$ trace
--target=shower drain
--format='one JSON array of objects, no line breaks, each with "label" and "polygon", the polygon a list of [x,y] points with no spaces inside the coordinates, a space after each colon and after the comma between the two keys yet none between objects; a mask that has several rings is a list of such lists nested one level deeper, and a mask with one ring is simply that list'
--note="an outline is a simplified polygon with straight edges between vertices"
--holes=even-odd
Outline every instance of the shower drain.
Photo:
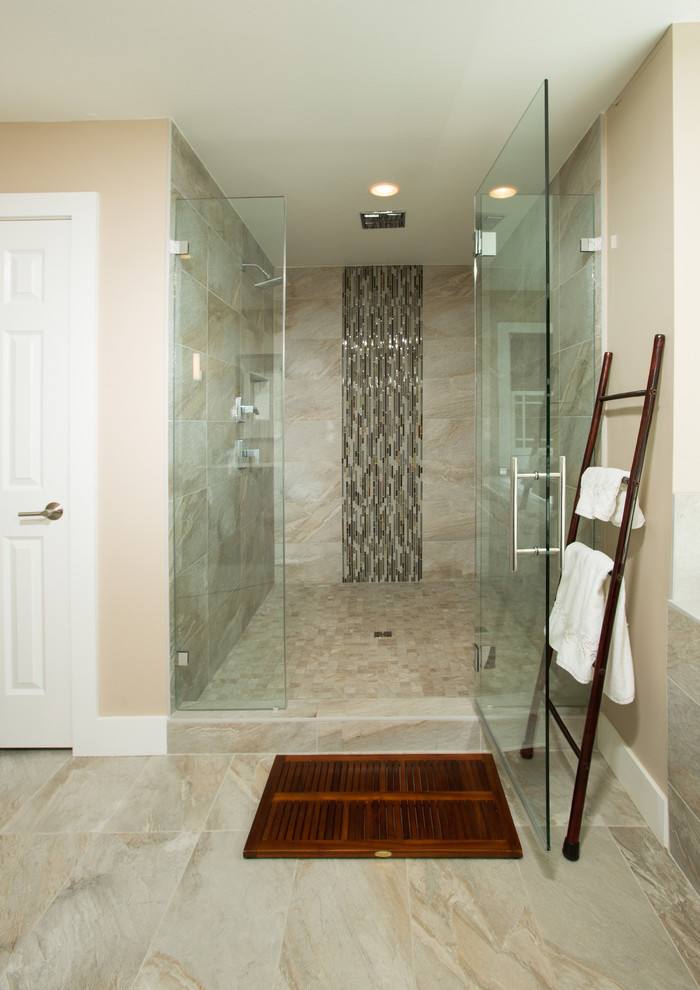
[{"label": "shower drain", "polygon": [[388,637],[392,637],[392,631],[375,631],[374,633],[374,637],[377,638]]}]

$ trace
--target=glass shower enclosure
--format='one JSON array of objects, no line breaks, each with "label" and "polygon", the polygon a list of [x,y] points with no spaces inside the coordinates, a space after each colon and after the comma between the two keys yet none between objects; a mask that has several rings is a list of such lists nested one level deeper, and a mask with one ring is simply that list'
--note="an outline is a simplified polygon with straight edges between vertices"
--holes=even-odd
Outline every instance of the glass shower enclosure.
[{"label": "glass shower enclosure", "polygon": [[[570,397],[570,335],[560,303],[560,289],[581,264],[580,238],[594,236],[593,197],[554,195],[548,153],[548,89],[546,81],[524,114],[475,196],[475,267],[477,396],[476,477],[477,516],[475,651],[477,708],[535,829],[547,849],[550,841],[550,729],[548,699],[556,692],[556,702],[576,712],[585,702],[580,686],[546,663],[549,646],[549,616],[557,587],[568,514],[565,508],[567,458],[574,487],[583,451],[579,419],[591,414],[593,399],[594,331],[591,298],[579,301],[579,319],[591,312],[582,347],[575,346],[576,361],[590,367]],[[582,279],[588,293],[593,293],[594,279]]]},{"label": "glass shower enclosure", "polygon": [[173,663],[175,704],[178,709],[193,710],[276,708],[285,707],[283,496],[283,447],[285,206],[283,197],[180,200],[175,203],[175,237],[172,435],[173,549]]}]

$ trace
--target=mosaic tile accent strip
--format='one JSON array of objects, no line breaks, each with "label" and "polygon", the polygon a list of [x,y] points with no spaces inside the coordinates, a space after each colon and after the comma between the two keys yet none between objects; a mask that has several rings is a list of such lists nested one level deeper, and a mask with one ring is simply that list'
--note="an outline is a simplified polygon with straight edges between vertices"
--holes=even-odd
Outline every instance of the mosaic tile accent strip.
[{"label": "mosaic tile accent strip", "polygon": [[423,351],[422,328],[423,266],[361,266],[344,268],[343,299],[343,582],[389,582],[420,581],[422,574],[421,460],[422,456],[422,373]]}]

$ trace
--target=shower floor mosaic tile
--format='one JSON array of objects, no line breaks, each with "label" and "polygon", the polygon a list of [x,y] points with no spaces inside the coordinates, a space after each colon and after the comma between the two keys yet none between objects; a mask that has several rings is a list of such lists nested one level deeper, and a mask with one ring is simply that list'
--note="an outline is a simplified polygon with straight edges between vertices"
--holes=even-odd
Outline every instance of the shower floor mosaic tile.
[{"label": "shower floor mosaic tile", "polygon": [[[288,586],[286,594],[287,699],[320,701],[407,698],[469,698],[474,694],[473,648],[473,581],[444,584],[352,584],[311,587]],[[273,589],[235,647],[196,702],[182,707],[191,710],[252,707],[265,708],[284,705],[284,669],[282,661],[282,601],[280,591]]]},{"label": "shower floor mosaic tile", "polygon": [[[358,584],[287,590],[287,672],[288,694],[291,699],[327,700],[385,698],[472,697],[474,692],[473,650],[473,582],[447,584]],[[390,635],[375,636],[378,631]]]}]

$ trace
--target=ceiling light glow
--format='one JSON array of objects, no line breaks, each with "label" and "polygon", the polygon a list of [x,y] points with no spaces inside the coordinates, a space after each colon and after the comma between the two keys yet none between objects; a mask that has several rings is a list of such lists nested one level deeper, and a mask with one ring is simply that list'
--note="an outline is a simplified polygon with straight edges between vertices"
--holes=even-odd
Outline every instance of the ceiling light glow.
[{"label": "ceiling light glow", "polygon": [[378,183],[371,186],[369,190],[373,195],[381,197],[387,197],[395,195],[399,192],[399,188],[396,184],[390,183]]},{"label": "ceiling light glow", "polygon": [[505,199],[517,195],[517,189],[511,186],[501,186],[493,188],[489,191],[488,195],[493,198],[500,199]]}]

